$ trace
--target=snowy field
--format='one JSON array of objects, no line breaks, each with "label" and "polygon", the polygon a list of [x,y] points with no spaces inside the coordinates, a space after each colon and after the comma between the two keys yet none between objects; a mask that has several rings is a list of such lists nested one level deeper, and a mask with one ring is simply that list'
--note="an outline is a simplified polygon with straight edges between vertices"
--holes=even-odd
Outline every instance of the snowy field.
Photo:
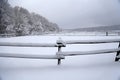
[{"label": "snowy field", "polygon": [[[54,35],[58,36],[61,35],[65,36],[63,35],[72,36],[106,36],[106,33],[107,32],[102,31],[104,32],[100,31],[102,32],[96,31],[90,32],[88,31],[89,32],[85,31],[81,32],[83,31],[79,32],[75,31],[77,32],[62,32],[58,34],[51,34],[53,33],[49,34],[49,35],[53,36],[51,35],[56,36]],[[118,30],[119,31],[115,30],[117,31],[108,31],[108,34],[107,35],[112,36],[119,36],[120,35],[120,31]]]},{"label": "snowy field", "polygon": [[[0,80],[120,80],[120,62],[114,62],[115,56],[117,54],[113,53],[109,53],[111,54],[106,54],[90,55],[66,57],[65,60],[62,60],[62,64],[59,66],[57,66],[57,60],[48,60],[42,59],[38,60],[32,59],[27,59],[7,58],[0,58]],[[120,36],[26,36],[28,37],[24,37],[4,38],[0,38],[0,42],[10,42],[35,43],[56,43],[56,39],[57,41],[60,37],[63,41],[66,40],[88,40],[111,39],[120,39]],[[44,48],[40,47],[35,48],[25,47],[4,47],[0,46],[0,53],[4,52],[5,53],[24,54],[40,54],[49,55],[56,54],[57,50],[57,48]],[[118,47],[118,43],[107,43],[103,44],[89,44],[71,45],[67,45],[67,47],[63,48],[62,47],[62,51],[88,51],[92,50],[109,49],[116,48]]]}]

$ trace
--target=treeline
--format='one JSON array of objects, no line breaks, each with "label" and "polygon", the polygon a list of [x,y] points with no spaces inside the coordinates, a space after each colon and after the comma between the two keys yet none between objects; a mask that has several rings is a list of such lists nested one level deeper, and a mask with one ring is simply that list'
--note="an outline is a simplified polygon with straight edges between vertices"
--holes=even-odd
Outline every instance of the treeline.
[{"label": "treeline", "polygon": [[54,23],[50,22],[44,17],[38,14],[34,13],[30,13],[28,10],[21,7],[16,6],[16,7],[13,8],[13,6],[12,8],[8,2],[8,0],[0,0],[0,34],[10,34],[16,36],[32,35],[37,35],[46,33],[57,32],[59,31],[58,25]]}]

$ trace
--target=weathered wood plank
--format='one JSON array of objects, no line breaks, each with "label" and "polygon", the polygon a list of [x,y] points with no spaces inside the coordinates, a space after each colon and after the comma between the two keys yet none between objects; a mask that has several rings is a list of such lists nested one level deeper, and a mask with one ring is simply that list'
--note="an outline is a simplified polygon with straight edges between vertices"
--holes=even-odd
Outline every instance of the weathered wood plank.
[{"label": "weathered wood plank", "polygon": [[5,53],[0,53],[0,57],[4,57],[15,58],[22,58],[35,59],[64,59],[63,55],[62,57],[58,57],[57,55],[37,55],[23,54],[19,54]]},{"label": "weathered wood plank", "polygon": [[120,48],[116,48],[118,49],[110,49],[98,50],[91,51],[83,52],[78,51],[72,52],[58,52],[58,54],[65,56],[70,56],[83,55],[87,55],[98,54],[111,53],[115,52],[120,51]]},{"label": "weathered wood plank", "polygon": [[105,40],[76,40],[64,41],[66,44],[92,44],[103,43],[107,43],[120,42],[120,39],[107,39]]}]

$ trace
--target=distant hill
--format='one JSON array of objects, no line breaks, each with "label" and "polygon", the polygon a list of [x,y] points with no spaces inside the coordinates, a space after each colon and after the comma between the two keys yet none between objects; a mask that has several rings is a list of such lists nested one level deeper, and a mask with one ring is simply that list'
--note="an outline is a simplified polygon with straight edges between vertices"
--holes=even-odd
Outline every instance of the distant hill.
[{"label": "distant hill", "polygon": [[101,26],[95,27],[83,28],[69,29],[63,30],[63,32],[82,32],[87,31],[85,32],[90,32],[95,31],[93,32],[99,31],[97,32],[104,31],[102,32],[113,31],[120,31],[120,25],[114,25],[110,26]]}]

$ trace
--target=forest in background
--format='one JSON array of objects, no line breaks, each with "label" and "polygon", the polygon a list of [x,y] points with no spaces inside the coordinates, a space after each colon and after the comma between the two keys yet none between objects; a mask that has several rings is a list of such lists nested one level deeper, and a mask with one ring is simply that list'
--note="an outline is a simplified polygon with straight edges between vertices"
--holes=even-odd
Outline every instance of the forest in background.
[{"label": "forest in background", "polygon": [[53,23],[49,21],[44,17],[40,15],[35,13],[31,13],[26,9],[18,6],[14,7],[10,7],[12,6],[8,3],[8,0],[0,0],[0,34],[8,34],[13,36],[17,36],[32,35],[39,35],[49,33],[55,33],[60,31],[60,30],[57,24],[55,23]]}]

